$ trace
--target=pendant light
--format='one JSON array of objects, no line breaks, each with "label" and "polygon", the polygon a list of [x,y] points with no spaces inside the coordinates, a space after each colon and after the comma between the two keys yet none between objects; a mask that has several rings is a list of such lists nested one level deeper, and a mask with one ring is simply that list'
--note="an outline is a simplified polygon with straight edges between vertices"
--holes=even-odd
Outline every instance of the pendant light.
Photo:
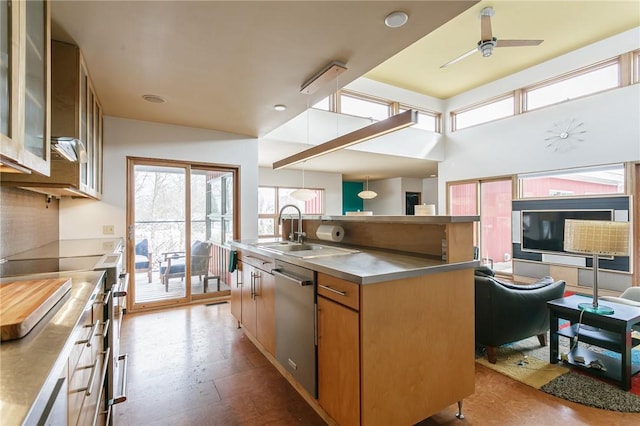
[{"label": "pendant light", "polygon": [[366,180],[366,190],[359,192],[358,195],[361,198],[367,200],[375,198],[378,194],[374,191],[370,191],[368,187],[368,181],[369,177],[367,175]]},{"label": "pendant light", "polygon": [[[292,198],[301,201],[308,201],[315,198],[316,194],[314,190],[305,189],[305,183],[304,179],[305,169],[305,162],[303,162],[302,175],[302,188],[294,191],[290,194]],[[310,126],[309,121],[310,121],[309,112],[309,97],[307,94],[307,108],[306,112],[307,122],[307,145],[309,142],[309,136],[310,132],[309,130]]]},{"label": "pendant light", "polygon": [[304,164],[303,162],[302,177],[302,188],[294,191],[289,195],[296,200],[303,201],[308,201],[316,197],[315,191],[309,189],[305,189],[304,176]]}]

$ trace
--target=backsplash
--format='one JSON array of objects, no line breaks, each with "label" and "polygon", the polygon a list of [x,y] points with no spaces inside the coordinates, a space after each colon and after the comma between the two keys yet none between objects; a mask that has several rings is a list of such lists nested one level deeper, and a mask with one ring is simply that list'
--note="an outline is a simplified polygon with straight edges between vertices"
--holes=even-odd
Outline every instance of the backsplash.
[{"label": "backsplash", "polygon": [[5,187],[0,186],[0,258],[2,258],[47,244],[59,239],[59,200],[53,197],[47,203],[47,196],[40,194],[15,188]]}]

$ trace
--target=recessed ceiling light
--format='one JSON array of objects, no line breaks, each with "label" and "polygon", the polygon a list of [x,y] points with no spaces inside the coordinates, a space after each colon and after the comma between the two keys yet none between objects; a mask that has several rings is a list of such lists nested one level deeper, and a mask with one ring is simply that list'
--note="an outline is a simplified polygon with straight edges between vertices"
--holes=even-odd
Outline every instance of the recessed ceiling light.
[{"label": "recessed ceiling light", "polygon": [[285,111],[287,109],[286,105],[280,104],[274,105],[274,110],[279,111]]},{"label": "recessed ceiling light", "polygon": [[391,28],[397,28],[405,25],[408,20],[408,16],[407,13],[400,11],[396,11],[391,13],[385,17],[385,25]]},{"label": "recessed ceiling light", "polygon": [[142,98],[147,101],[153,103],[165,103],[166,101],[165,99],[157,95],[147,94],[143,95],[142,94]]},{"label": "recessed ceiling light", "polygon": [[430,177],[437,177],[437,175],[435,174],[431,174]]}]

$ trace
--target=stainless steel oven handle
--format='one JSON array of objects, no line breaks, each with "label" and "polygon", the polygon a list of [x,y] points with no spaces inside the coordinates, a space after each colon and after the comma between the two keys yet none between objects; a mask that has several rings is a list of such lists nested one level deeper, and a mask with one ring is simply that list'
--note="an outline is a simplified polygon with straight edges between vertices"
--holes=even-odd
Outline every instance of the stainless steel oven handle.
[{"label": "stainless steel oven handle", "polygon": [[118,361],[123,361],[123,364],[119,370],[122,371],[121,376],[120,385],[121,383],[121,391],[119,396],[114,397],[110,404],[113,405],[121,403],[126,401],[127,373],[128,358],[128,354],[118,355]]},{"label": "stainless steel oven handle", "polygon": [[129,279],[129,273],[122,273],[119,277],[118,289],[113,293],[113,297],[126,297],[127,295]]},{"label": "stainless steel oven handle", "polygon": [[302,280],[296,277],[283,273],[281,270],[277,269],[272,269],[271,271],[273,275],[274,275],[285,278],[286,279],[292,281],[301,286],[306,286],[313,285],[313,280]]}]

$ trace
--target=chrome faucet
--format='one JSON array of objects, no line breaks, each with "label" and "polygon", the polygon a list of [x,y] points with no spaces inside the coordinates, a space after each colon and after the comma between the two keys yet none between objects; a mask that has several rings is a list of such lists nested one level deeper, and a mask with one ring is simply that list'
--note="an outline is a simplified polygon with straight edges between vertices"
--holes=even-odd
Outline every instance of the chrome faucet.
[{"label": "chrome faucet", "polygon": [[291,218],[291,232],[289,235],[289,240],[293,242],[295,234],[297,234],[297,243],[303,243],[306,235],[302,230],[302,215],[300,209],[296,206],[292,204],[285,204],[280,210],[278,217],[278,225],[282,225],[282,213],[286,208],[291,207],[297,210],[298,214],[298,228],[297,232],[293,233],[293,218]]}]

